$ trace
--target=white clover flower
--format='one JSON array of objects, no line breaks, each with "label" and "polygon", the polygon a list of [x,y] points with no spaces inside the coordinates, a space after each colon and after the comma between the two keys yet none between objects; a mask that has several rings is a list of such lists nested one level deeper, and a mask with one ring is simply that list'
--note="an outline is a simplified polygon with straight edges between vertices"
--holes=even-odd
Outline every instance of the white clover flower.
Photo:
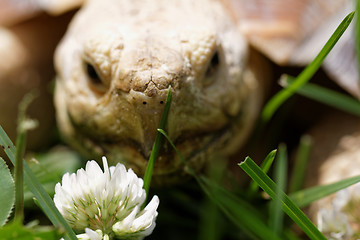
[{"label": "white clover flower", "polygon": [[159,201],[158,197],[154,196],[148,205],[142,211],[141,209],[146,197],[146,193],[143,187],[143,180],[137,177],[135,173],[130,169],[127,171],[124,165],[119,163],[115,166],[109,168],[105,157],[103,157],[104,173],[95,161],[91,161],[87,162],[85,170],[80,168],[76,173],[71,174],[67,173],[62,177],[62,184],[56,183],[54,201],[56,206],[73,229],[86,232],[77,236],[81,239],[97,240],[100,239],[111,239],[115,237],[119,239],[142,239],[146,236],[150,235],[155,227],[155,223]]},{"label": "white clover flower", "polygon": [[77,238],[80,240],[109,240],[109,236],[107,235],[104,236],[101,230],[99,229],[95,231],[92,230],[88,228],[86,228],[84,234],[81,234],[77,235]]},{"label": "white clover flower", "polygon": [[335,196],[332,201],[332,204],[335,209],[339,211],[340,211],[351,201],[352,197],[352,191],[348,188],[346,188],[341,190],[337,192],[336,192]]},{"label": "white clover flower", "polygon": [[323,209],[323,208],[319,210],[318,215],[318,227],[321,232],[330,240],[350,240],[353,235],[353,231],[350,226],[350,224],[347,218],[347,216],[338,209],[335,208],[331,209]]},{"label": "white clover flower", "polygon": [[328,239],[335,240],[349,240],[358,239],[359,234],[360,218],[360,213],[359,209],[360,201],[360,184],[356,184],[344,189],[337,192],[331,202],[332,204],[332,208],[328,209],[323,208],[319,210],[318,215],[318,225],[319,229]]}]

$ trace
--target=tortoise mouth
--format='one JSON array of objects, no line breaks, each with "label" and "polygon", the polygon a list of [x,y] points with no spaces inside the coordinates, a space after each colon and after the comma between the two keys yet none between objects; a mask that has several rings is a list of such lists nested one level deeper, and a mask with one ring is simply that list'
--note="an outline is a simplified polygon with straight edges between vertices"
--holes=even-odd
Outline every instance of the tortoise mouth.
[{"label": "tortoise mouth", "polygon": [[[241,109],[236,116],[227,116],[227,123],[217,129],[199,129],[183,132],[177,137],[173,141],[176,147],[186,160],[186,164],[177,156],[176,152],[166,139],[164,139],[155,164],[153,173],[154,181],[160,183],[157,185],[172,184],[178,182],[181,178],[189,175],[188,167],[198,172],[204,167],[206,162],[215,151],[225,152],[230,145],[238,145],[236,138],[243,130],[246,125],[244,124],[247,120]],[[149,157],[151,153],[151,149],[146,150],[143,143],[127,137],[123,137],[116,135],[106,135],[98,129],[89,127],[85,124],[79,124],[69,115],[70,123],[75,130],[74,134],[70,137],[70,143],[81,152],[84,156],[100,160],[102,156],[106,156],[110,165],[114,165],[119,162],[123,163],[129,168],[131,168],[140,176],[144,174],[146,169]]]},{"label": "tortoise mouth", "polygon": [[[153,174],[156,185],[164,185],[176,183],[183,177],[189,176],[188,167],[198,173],[204,166],[211,153],[225,145],[230,136],[231,128],[231,124],[215,131],[192,134],[186,133],[181,134],[180,136],[173,140],[174,144],[185,159],[186,164],[180,159],[176,152],[164,137],[154,168]],[[119,162],[123,163],[140,175],[144,175],[151,152],[146,153],[142,150],[141,143],[135,142],[134,140],[126,139],[118,141],[108,140],[102,140],[86,131],[81,131],[78,127],[78,131],[76,136],[77,142],[81,143],[79,150],[93,159],[95,155],[99,160],[101,156],[107,156],[109,164],[114,165]]]}]

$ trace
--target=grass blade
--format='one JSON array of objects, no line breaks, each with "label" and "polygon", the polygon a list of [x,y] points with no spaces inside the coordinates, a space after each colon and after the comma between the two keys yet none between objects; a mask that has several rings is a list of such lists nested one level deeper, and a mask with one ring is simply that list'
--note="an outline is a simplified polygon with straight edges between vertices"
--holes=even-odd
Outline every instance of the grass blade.
[{"label": "grass blade", "polygon": [[[155,139],[150,157],[147,166],[144,176],[144,188],[148,196],[149,189],[150,187],[152,174],[155,162],[157,158],[160,148],[162,144],[162,135],[161,133],[157,133]],[[167,121],[171,103],[172,97],[171,87],[169,87],[168,92],[168,94],[166,99],[164,108],[163,113],[160,120],[159,129],[165,129],[165,128]]]},{"label": "grass blade", "polygon": [[307,165],[311,148],[312,144],[312,140],[310,136],[306,135],[301,138],[299,148],[297,152],[297,153],[294,166],[292,171],[289,188],[289,192],[291,193],[300,190],[303,184]]},{"label": "grass blade", "polygon": [[350,186],[359,182],[360,182],[360,175],[353,177],[349,178],[339,181],[335,183],[319,186],[312,187],[307,189],[298,191],[289,195],[289,196],[296,205],[302,208],[307,206],[313,202],[327,196],[340,190]]},{"label": "grass blade", "polygon": [[[203,204],[203,211],[200,218],[200,228],[198,240],[220,240],[222,231],[225,231],[221,227],[221,213],[219,208],[210,198],[205,198]],[[225,161],[211,161],[211,164],[206,172],[212,182],[216,182],[219,183],[223,180],[224,174],[226,170],[227,165]]]},{"label": "grass blade", "polygon": [[273,200],[270,204],[270,209],[269,226],[273,229],[276,234],[280,236],[283,230],[283,225],[284,213],[282,210],[281,204],[283,201],[281,193],[285,191],[286,186],[287,172],[287,153],[286,148],[284,144],[280,144],[278,153],[275,164],[275,179],[277,184],[276,195],[280,197]]},{"label": "grass blade", "polygon": [[[275,150],[271,151],[266,157],[262,163],[260,167],[266,173],[268,172],[275,158],[275,156],[277,152],[276,148]],[[259,185],[254,181],[251,181],[249,189],[251,195],[255,194],[258,190],[259,189]]]},{"label": "grass blade", "polygon": [[198,182],[203,190],[208,196],[222,211],[234,224],[245,232],[254,239],[273,240],[280,240],[280,238],[266,225],[259,212],[252,206],[243,200],[239,198],[227,190],[217,185],[210,181],[206,178],[202,177],[201,178],[197,177]]},{"label": "grass blade", "polygon": [[202,189],[205,193],[222,211],[233,223],[249,235],[253,237],[252,239],[275,240],[281,240],[265,223],[259,212],[252,206],[243,200],[239,198],[224,188],[215,184],[206,178],[204,177],[199,177],[195,172],[186,162],[182,155],[173,143],[164,130],[158,129],[159,132],[168,140],[170,144],[174,149],[179,157],[186,166],[190,174],[195,178]]},{"label": "grass blade", "polygon": [[217,205],[212,201],[211,201],[208,197],[202,205],[204,210],[204,211],[201,216],[200,223],[199,222],[200,228],[197,240],[217,240],[221,239],[220,233],[221,229],[219,229],[220,222],[219,219],[220,211]]},{"label": "grass blade", "polygon": [[248,157],[243,161],[239,165],[253,180],[257,182],[262,189],[273,199],[283,199],[282,203],[282,207],[285,213],[303,230],[305,234],[307,234],[310,239],[315,240],[320,239],[327,240],[323,235],[301,210],[299,209],[285,193],[279,191],[280,195],[281,196],[277,195],[277,187],[275,183],[259,168],[252,159]]},{"label": "grass blade", "polygon": [[324,46],[320,52],[310,64],[305,68],[291,85],[287,88],[283,89],[268,101],[263,110],[261,116],[261,124],[266,123],[273,115],[280,105],[296,92],[296,90],[302,86],[310,80],[310,79],[319,68],[325,58],[339,39],[347,28],[352,20],[354,16],[354,11],[353,13],[348,14],[340,24],[333,34]]},{"label": "grass blade", "polygon": [[[33,194],[50,220],[56,227],[66,230],[65,239],[78,240],[75,234],[55,206],[52,200],[43,188],[30,169],[24,161],[24,178],[25,182]],[[0,127],[0,144],[3,148],[5,152],[14,165],[15,163],[15,154],[16,150],[15,147],[1,126]]]},{"label": "grass blade", "polygon": [[[321,87],[315,84],[308,83],[301,87],[302,88],[297,89],[297,93],[301,95],[320,102],[341,110],[360,117],[360,102],[356,99],[347,95],[339,93],[335,91]],[[293,78],[289,76],[285,76],[281,82],[282,86],[287,88],[289,83],[291,84],[293,82]]]}]

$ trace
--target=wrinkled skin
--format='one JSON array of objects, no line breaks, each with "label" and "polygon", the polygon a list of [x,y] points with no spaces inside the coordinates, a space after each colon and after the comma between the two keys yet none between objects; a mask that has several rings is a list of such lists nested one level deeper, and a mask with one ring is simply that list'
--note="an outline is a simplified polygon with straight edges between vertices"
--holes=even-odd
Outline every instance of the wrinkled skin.
[{"label": "wrinkled skin", "polygon": [[[58,76],[55,95],[58,123],[63,134],[72,144],[90,157],[106,155],[112,162],[122,161],[140,174],[144,173],[162,112],[169,87],[173,90],[173,99],[167,126],[167,132],[182,154],[188,158],[192,167],[196,169],[202,168],[207,157],[215,150],[230,153],[236,150],[250,131],[262,100],[261,87],[249,64],[249,51],[246,42],[236,28],[235,24],[221,4],[216,1],[206,0],[197,1],[187,0],[178,1],[160,0],[155,3],[151,0],[108,0],[104,1],[92,0],[87,3],[74,18],[67,33],[56,52],[55,63]],[[155,182],[164,184],[176,181],[186,174],[185,167],[168,144],[161,152],[155,167]]]}]

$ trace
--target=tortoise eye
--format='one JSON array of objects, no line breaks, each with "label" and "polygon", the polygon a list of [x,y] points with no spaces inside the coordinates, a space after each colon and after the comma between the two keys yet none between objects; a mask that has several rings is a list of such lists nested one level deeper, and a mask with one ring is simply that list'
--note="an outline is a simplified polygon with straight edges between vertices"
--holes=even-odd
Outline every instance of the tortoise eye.
[{"label": "tortoise eye", "polygon": [[93,66],[89,63],[85,63],[86,72],[89,79],[93,84],[102,84],[102,82],[98,74]]},{"label": "tortoise eye", "polygon": [[91,89],[96,91],[99,93],[104,93],[107,91],[107,87],[93,65],[88,62],[85,62],[85,72],[89,81]]},{"label": "tortoise eye", "polygon": [[214,74],[215,74],[219,67],[220,63],[220,59],[218,51],[216,51],[213,55],[208,67],[205,74],[206,77],[210,77]]}]

